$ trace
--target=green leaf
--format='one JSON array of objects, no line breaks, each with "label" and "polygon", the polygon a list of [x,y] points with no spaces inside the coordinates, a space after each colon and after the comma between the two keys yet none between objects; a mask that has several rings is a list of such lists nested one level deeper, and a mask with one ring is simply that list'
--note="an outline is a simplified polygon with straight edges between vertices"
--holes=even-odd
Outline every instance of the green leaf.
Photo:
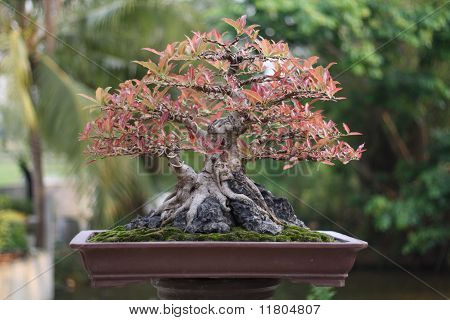
[{"label": "green leaf", "polygon": [[223,18],[222,21],[223,21],[234,28],[239,36],[241,34],[243,33],[243,28],[239,22],[239,18],[238,20],[234,20],[227,18]]},{"label": "green leaf", "polygon": [[159,73],[159,67],[153,62],[149,60],[150,61],[133,61],[133,62],[138,64],[150,70],[154,73]]}]

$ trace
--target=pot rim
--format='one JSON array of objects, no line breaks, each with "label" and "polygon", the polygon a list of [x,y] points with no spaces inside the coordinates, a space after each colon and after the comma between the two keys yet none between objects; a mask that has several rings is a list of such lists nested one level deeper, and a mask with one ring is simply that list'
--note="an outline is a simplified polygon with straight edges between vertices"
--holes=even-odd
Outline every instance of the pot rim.
[{"label": "pot rim", "polygon": [[93,233],[105,231],[106,230],[86,230],[78,233],[72,240],[69,245],[72,249],[91,248],[116,248],[120,249],[133,248],[153,248],[157,247],[162,248],[184,247],[188,248],[197,247],[214,247],[219,248],[228,247],[269,248],[318,248],[353,248],[359,250],[366,248],[369,243],[334,231],[318,231],[334,238],[337,242],[277,242],[261,241],[257,242],[253,241],[164,241],[132,242],[98,242],[92,243],[86,242]]}]

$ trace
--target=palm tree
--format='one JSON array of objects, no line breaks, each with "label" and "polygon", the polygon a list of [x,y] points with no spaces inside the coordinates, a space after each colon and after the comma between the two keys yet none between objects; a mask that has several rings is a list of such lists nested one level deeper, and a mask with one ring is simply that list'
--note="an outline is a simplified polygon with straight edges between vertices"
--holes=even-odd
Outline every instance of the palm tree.
[{"label": "palm tree", "polygon": [[[80,190],[94,194],[99,224],[111,223],[119,216],[138,203],[143,203],[148,195],[149,179],[137,174],[136,161],[121,159],[105,162],[99,161],[88,167],[85,163],[82,144],[77,142],[82,126],[92,115],[85,107],[87,102],[79,93],[91,94],[95,84],[115,85],[121,78],[131,78],[137,70],[123,61],[131,60],[128,56],[136,56],[136,50],[146,46],[159,47],[166,39],[182,39],[187,30],[192,30],[191,24],[197,23],[188,12],[184,1],[178,7],[170,3],[158,4],[158,1],[132,1],[118,0],[96,1],[67,1],[63,7],[60,0],[42,1],[29,1],[25,9],[24,1],[7,1],[0,5],[0,77],[6,80],[6,103],[0,103],[1,124],[7,141],[24,141],[18,153],[31,155],[32,189],[35,214],[38,218],[37,233],[37,245],[42,247],[45,242],[44,190],[43,186],[42,153],[48,150],[64,156],[72,165]],[[53,18],[63,17],[60,21]]]}]

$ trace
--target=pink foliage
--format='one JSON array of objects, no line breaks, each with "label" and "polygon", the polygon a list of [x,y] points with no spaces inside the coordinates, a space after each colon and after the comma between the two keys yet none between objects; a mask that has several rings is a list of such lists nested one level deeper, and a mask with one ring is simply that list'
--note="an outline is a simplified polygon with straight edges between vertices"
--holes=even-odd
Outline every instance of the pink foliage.
[{"label": "pink foliage", "polygon": [[87,151],[95,157],[150,154],[162,156],[189,150],[207,154],[222,152],[220,141],[212,144],[206,136],[198,133],[207,131],[208,126],[214,121],[233,112],[239,115],[245,121],[246,130],[240,134],[239,145],[242,157],[249,160],[267,158],[286,161],[285,169],[302,160],[319,161],[330,165],[334,159],[346,163],[360,158],[363,151],[363,144],[354,149],[340,138],[360,134],[352,131],[344,123],[342,132],[333,121],[325,120],[320,110],[314,110],[314,104],[318,101],[335,101],[341,99],[335,96],[340,89],[338,82],[332,79],[329,70],[333,63],[326,67],[316,66],[317,57],[302,59],[293,56],[285,42],[275,42],[259,37],[256,25],[246,26],[244,16],[237,20],[223,19],[236,30],[236,36],[231,38],[214,30],[207,33],[194,32],[193,36],[183,41],[169,44],[163,52],[148,48],[144,49],[155,55],[156,59],[136,62],[148,70],[142,79],[125,81],[114,91],[98,89],[95,100],[100,110],[100,117],[87,124],[80,138],[91,140]]}]

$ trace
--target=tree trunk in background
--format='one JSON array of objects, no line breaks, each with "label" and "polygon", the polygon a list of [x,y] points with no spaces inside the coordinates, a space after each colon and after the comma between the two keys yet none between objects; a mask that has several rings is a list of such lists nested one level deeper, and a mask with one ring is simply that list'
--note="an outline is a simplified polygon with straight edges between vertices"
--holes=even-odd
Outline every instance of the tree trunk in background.
[{"label": "tree trunk in background", "polygon": [[33,199],[32,180],[32,172],[31,172],[26,160],[23,158],[21,158],[17,161],[19,161],[19,166],[25,180],[26,196],[30,201]]},{"label": "tree trunk in background", "polygon": [[37,218],[36,233],[36,246],[39,248],[44,248],[46,243],[46,235],[45,228],[46,230],[45,207],[45,195],[43,179],[42,160],[42,155],[41,140],[39,134],[37,130],[30,130],[30,143],[32,163],[32,172],[33,180],[32,178],[33,200],[33,210]]},{"label": "tree trunk in background", "polygon": [[[32,186],[33,190],[33,209],[38,219],[36,229],[36,246],[40,248],[46,248],[46,227],[47,223],[45,213],[45,188],[43,178],[42,155],[42,147],[40,134],[38,129],[32,129],[30,133],[30,142],[32,162],[33,172]],[[45,22],[45,45],[47,54],[51,54],[54,50],[55,46],[54,25],[54,18],[57,13],[57,9],[61,6],[59,0],[45,0],[43,3]]]},{"label": "tree trunk in background", "polygon": [[52,54],[55,48],[55,36],[54,32],[55,28],[55,19],[54,19],[58,12],[60,7],[60,0],[43,0],[44,11],[45,35],[45,46],[47,54]]},{"label": "tree trunk in background", "polygon": [[[20,164],[21,167],[25,175],[26,180],[32,185],[27,187],[27,194],[32,197],[33,212],[37,219],[35,233],[36,241],[35,245],[39,248],[44,248],[46,244],[46,236],[45,201],[44,197],[45,193],[43,180],[42,159],[42,155],[41,140],[39,134],[38,127],[29,128],[29,142],[31,157],[31,172],[28,171],[25,164]],[[21,28],[25,29],[28,22],[25,7],[25,1],[19,1],[17,5],[18,19]],[[34,72],[32,57],[30,56],[31,73]]]}]

